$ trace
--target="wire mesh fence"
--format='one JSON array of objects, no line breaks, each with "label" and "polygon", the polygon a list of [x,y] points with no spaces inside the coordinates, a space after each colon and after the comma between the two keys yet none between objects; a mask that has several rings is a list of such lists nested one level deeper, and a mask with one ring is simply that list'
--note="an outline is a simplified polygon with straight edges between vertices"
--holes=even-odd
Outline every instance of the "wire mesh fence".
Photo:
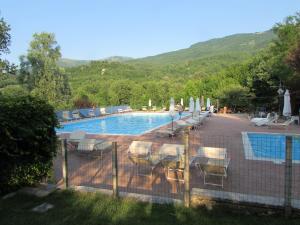
[{"label": "wire mesh fence", "polygon": [[[118,140],[115,159],[112,154],[114,150],[111,141],[98,140],[92,141],[67,142],[66,148],[67,156],[67,178],[69,186],[85,186],[112,190],[117,187],[119,192],[130,193],[184,200],[184,195],[187,190],[190,194],[209,198],[237,202],[255,203],[274,206],[284,206],[288,204],[295,208],[300,208],[300,140],[299,135],[272,134],[253,132],[244,132],[232,135],[226,134],[218,134],[214,135],[205,132],[205,126],[198,126],[189,132],[188,139],[188,145],[184,143],[184,135],[182,131],[173,136],[158,136],[152,133],[147,135],[110,139]],[[64,154],[59,153],[55,161],[55,174],[58,179],[63,178]],[[115,171],[116,173],[117,184],[113,183]],[[188,159],[186,159],[185,149],[189,150]],[[290,161],[285,153],[290,152]],[[117,172],[114,164],[112,160],[116,160]],[[287,136],[291,137],[289,143]]]}]

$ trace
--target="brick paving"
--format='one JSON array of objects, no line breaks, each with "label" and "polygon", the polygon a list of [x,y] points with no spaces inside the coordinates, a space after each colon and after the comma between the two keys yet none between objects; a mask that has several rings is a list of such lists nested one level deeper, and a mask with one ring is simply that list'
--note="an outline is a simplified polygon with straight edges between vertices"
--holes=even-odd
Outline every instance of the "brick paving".
[{"label": "brick paving", "polygon": [[[282,198],[284,195],[284,163],[277,164],[270,161],[250,160],[245,159],[245,156],[241,132],[293,133],[300,134],[300,126],[292,125],[285,129],[258,127],[251,125],[246,115],[242,114],[215,114],[214,116],[208,117],[199,130],[192,130],[189,137],[190,151],[190,155],[194,155],[196,150],[199,146],[222,147],[227,148],[228,156],[231,159],[228,170],[228,176],[224,181],[224,188],[210,185],[204,185],[203,177],[199,170],[192,165],[190,169],[191,173],[191,187],[212,190],[218,190],[232,193],[233,196],[235,193]],[[154,131],[140,136],[88,135],[89,137],[109,140],[118,142],[118,154],[119,182],[120,190],[135,193],[147,194],[182,199],[184,191],[183,182],[166,179],[166,174],[163,167],[159,165],[155,168],[153,176],[141,176],[137,173],[145,172],[149,172],[149,167],[138,168],[128,159],[127,154],[128,147],[133,140],[143,140],[153,142],[153,153],[157,152],[160,146],[165,143],[183,144],[181,135],[175,138],[161,137],[157,137]],[[102,159],[89,157],[88,155],[80,155],[76,152],[70,151],[68,155],[69,177],[70,185],[95,187],[111,189],[112,183],[112,178],[111,153],[107,153]],[[300,164],[293,164],[293,198],[300,200]],[[61,159],[59,154],[54,163],[55,167],[55,176],[59,186],[62,182]]]}]

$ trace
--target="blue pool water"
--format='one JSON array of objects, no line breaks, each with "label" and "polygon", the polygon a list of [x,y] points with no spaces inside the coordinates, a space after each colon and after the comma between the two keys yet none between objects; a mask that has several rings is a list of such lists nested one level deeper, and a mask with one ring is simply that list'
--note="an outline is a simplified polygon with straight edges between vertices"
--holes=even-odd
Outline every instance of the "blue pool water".
[{"label": "blue pool water", "polygon": [[[167,113],[131,113],[129,114],[125,114],[115,115],[108,117],[97,118],[93,119],[74,122],[69,123],[61,126],[63,127],[57,129],[57,133],[72,132],[78,130],[82,130],[92,134],[101,134],[124,135],[139,135],[154,129],[172,122],[171,116]],[[178,113],[175,115],[174,121],[179,119]],[[187,114],[182,115],[186,116]]]},{"label": "blue pool water", "polygon": [[[247,133],[252,149],[254,156],[260,158],[265,158],[273,160],[284,160],[285,158],[286,136],[283,134],[249,133]],[[293,160],[300,160],[300,135],[294,135],[292,139],[292,156]]]}]

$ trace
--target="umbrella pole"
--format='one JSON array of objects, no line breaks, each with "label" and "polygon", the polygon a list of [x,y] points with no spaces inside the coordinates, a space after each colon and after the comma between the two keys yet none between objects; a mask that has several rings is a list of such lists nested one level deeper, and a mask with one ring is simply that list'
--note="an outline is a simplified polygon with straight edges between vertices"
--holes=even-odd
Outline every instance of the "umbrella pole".
[{"label": "umbrella pole", "polygon": [[172,132],[173,130],[173,116],[172,118]]}]

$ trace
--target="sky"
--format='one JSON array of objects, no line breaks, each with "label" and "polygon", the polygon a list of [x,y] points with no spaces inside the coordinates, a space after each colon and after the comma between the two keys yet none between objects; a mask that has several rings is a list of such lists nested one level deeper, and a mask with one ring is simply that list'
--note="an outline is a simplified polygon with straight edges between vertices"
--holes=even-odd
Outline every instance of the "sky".
[{"label": "sky", "polygon": [[99,59],[111,56],[126,56],[138,58],[189,47],[194,43],[237,33],[249,33],[269,30],[276,22],[282,22],[284,18],[300,10],[300,0],[294,0],[171,0],[60,0],[28,0],[24,1],[10,0],[0,0],[0,14],[11,27],[12,42],[10,48],[11,53],[4,57],[12,62],[19,63],[19,55],[25,55],[34,32],[51,32],[55,34],[57,41],[61,48],[62,57],[74,59]]}]

